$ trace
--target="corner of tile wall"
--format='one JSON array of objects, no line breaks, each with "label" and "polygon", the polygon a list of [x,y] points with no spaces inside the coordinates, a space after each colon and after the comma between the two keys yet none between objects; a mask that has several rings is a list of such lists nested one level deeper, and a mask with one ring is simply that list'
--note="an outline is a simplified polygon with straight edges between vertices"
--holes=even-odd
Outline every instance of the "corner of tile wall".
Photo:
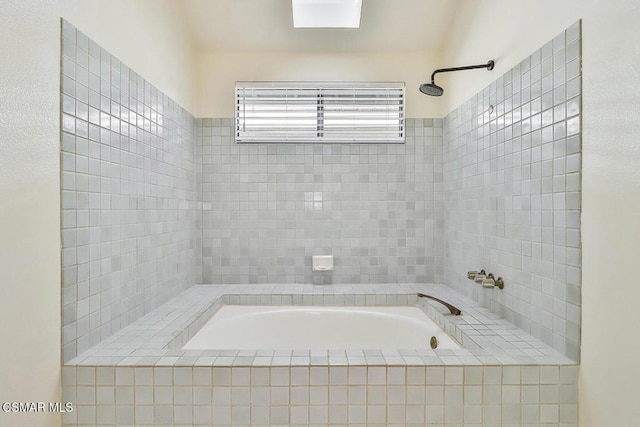
[{"label": "corner of tile wall", "polygon": [[61,96],[61,143],[63,302],[63,360],[67,361],[150,311],[193,284],[195,280],[194,263],[196,256],[196,171],[194,135],[195,120],[189,113],[66,21],[62,19]]},{"label": "corner of tile wall", "polygon": [[[498,79],[445,118],[444,157],[444,207],[445,277],[447,284],[463,294],[472,298],[572,359],[579,360],[581,312],[581,253],[580,230],[581,194],[581,23],[577,22]],[[485,289],[466,278],[466,271],[481,269],[505,278],[505,290]]]}]

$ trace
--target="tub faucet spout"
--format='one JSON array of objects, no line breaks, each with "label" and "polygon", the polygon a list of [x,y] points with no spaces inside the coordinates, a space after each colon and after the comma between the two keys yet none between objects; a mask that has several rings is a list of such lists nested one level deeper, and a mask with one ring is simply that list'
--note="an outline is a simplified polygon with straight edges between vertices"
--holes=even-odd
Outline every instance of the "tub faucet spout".
[{"label": "tub faucet spout", "polygon": [[459,315],[461,314],[461,310],[454,306],[442,300],[432,296],[421,293],[417,293],[418,298],[427,298],[435,301],[442,304],[447,307],[452,315]]}]

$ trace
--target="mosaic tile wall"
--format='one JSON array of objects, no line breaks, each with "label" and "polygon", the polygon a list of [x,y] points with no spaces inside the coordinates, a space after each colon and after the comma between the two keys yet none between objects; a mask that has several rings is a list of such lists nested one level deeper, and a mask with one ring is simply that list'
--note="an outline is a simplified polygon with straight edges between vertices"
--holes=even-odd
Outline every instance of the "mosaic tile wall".
[{"label": "mosaic tile wall", "polygon": [[63,372],[63,399],[75,403],[74,411],[63,414],[64,426],[96,425],[107,426],[140,425],[170,426],[185,425],[238,427],[259,425],[280,426],[430,426],[453,427],[524,426],[577,427],[577,366],[495,366],[491,367],[453,366],[416,367],[410,366],[356,366],[254,367],[244,366],[222,367],[118,367],[64,367]]},{"label": "mosaic tile wall", "polygon": [[[68,23],[63,22],[61,94],[62,156],[63,325],[64,360],[68,360],[112,334],[194,283],[445,283],[486,306],[577,361],[580,341],[580,116],[581,110],[580,27],[577,23],[444,119],[406,119],[407,144],[304,145],[296,144],[234,144],[232,119],[194,119],[191,115]],[[505,278],[505,291],[485,290],[464,278],[467,270],[484,268]],[[335,255],[335,272],[311,272],[310,257],[318,253]]]},{"label": "mosaic tile wall", "polygon": [[[442,199],[442,119],[408,119],[406,144],[328,144],[324,145],[270,144],[234,144],[233,119],[197,119],[196,132],[201,184],[202,218],[199,224],[202,235],[202,283],[410,283],[441,282],[443,278],[442,235],[443,212]],[[333,273],[311,271],[311,255],[335,255],[335,269]]]},{"label": "mosaic tile wall", "polygon": [[[581,273],[580,227],[581,191],[581,37],[579,21],[544,46],[445,118],[444,156],[445,222],[445,277],[448,285],[488,307],[539,339],[575,360],[579,358],[581,307],[580,295]],[[466,271],[481,269],[505,278],[505,290],[485,289],[466,278]]]},{"label": "mosaic tile wall", "polygon": [[193,117],[178,105],[67,22],[63,21],[61,94],[62,160],[63,325],[63,359],[67,361],[195,283],[194,247],[196,232],[195,220],[196,176]]}]

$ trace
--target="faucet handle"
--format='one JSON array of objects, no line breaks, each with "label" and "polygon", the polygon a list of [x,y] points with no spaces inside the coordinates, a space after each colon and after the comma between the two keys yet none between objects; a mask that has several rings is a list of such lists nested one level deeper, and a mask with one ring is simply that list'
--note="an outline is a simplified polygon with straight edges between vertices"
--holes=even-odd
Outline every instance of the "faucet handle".
[{"label": "faucet handle", "polygon": [[467,274],[467,278],[471,280],[475,280],[478,275],[486,275],[485,270],[483,269],[479,271],[468,271]]},{"label": "faucet handle", "polygon": [[495,278],[493,274],[491,273],[490,273],[480,282],[484,288],[492,288],[496,287],[500,289],[504,289],[504,281],[502,277]]},{"label": "faucet handle", "polygon": [[486,277],[487,277],[484,271],[484,270],[482,271],[474,277],[474,281],[479,284],[481,284]]},{"label": "faucet handle", "polygon": [[482,286],[485,288],[492,288],[496,285],[494,277],[492,273],[491,273],[485,277],[481,282]]}]

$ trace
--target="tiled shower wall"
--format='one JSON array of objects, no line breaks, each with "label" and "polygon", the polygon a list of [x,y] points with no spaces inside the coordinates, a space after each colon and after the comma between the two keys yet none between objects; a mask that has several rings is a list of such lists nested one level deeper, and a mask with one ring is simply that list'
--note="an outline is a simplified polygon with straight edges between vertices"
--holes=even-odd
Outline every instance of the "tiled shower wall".
[{"label": "tiled shower wall", "polygon": [[62,57],[62,231],[63,253],[63,357],[67,361],[195,283],[194,243],[196,234],[195,207],[196,195],[194,120],[191,115],[67,22],[63,20]]},{"label": "tiled shower wall", "polygon": [[[577,360],[579,356],[581,259],[580,242],[581,174],[581,48],[580,23],[576,23],[445,118],[444,156],[445,222],[445,282],[460,292],[477,300],[551,346]],[[483,269],[505,278],[505,290],[485,289],[466,278],[466,271]]]},{"label": "tiled shower wall", "polygon": [[[408,119],[406,144],[334,144],[318,145],[274,144],[234,144],[233,119],[197,119],[196,124],[197,154],[203,209],[199,228],[202,234],[202,283],[410,283],[441,282],[443,278],[442,119]],[[311,255],[335,255],[335,272],[311,272]]]},{"label": "tiled shower wall", "polygon": [[[433,119],[407,119],[407,144],[306,145],[284,144],[234,144],[232,119],[195,119],[186,111],[66,22],[62,25],[62,131],[63,344],[66,361],[195,283],[408,283],[443,282],[472,297],[569,356],[578,359],[580,314],[580,29],[577,23],[444,119]],[[505,291],[485,290],[465,279],[465,271],[484,268],[506,279]],[[309,258],[316,253],[335,255],[335,272],[312,273]]]},{"label": "tiled shower wall", "polygon": [[239,366],[133,367],[129,366],[85,367],[66,366],[63,370],[63,394],[66,401],[74,402],[74,411],[63,415],[64,426],[215,426],[232,427],[255,426],[353,426],[386,427],[390,426],[475,427],[519,426],[524,427],[576,427],[578,423],[577,366],[376,366]]}]

